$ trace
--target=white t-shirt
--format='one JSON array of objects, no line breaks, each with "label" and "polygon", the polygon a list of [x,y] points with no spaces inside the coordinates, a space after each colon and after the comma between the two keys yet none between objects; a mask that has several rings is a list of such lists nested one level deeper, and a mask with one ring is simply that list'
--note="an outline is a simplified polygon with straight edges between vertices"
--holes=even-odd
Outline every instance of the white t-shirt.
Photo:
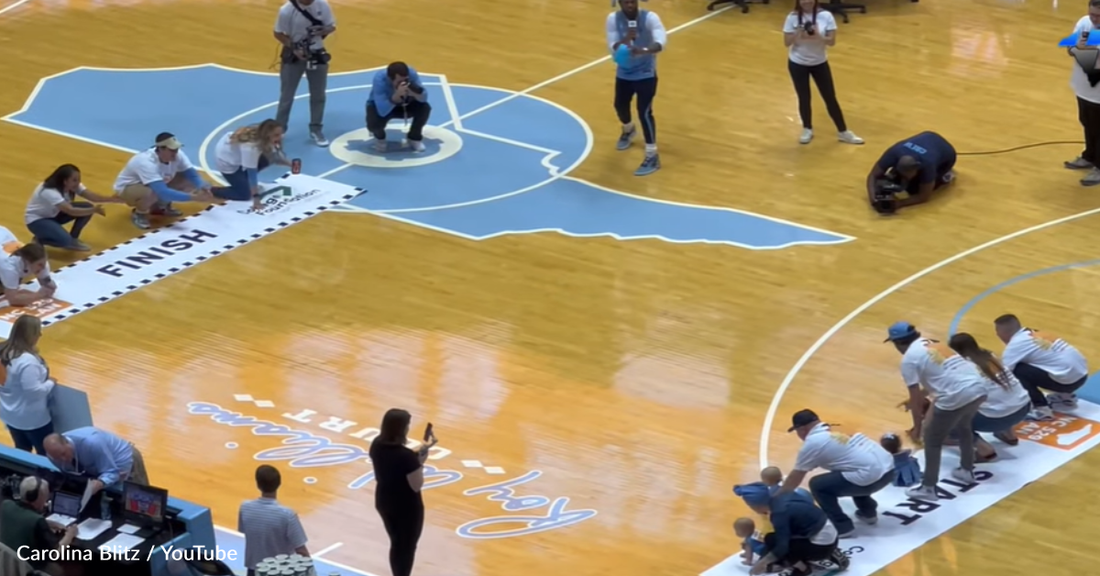
[{"label": "white t-shirt", "polygon": [[1079,351],[1062,339],[1054,335],[1023,327],[1008,342],[1003,354],[1003,359],[1006,369],[1013,370],[1017,364],[1024,363],[1047,372],[1055,382],[1063,384],[1072,384],[1088,376],[1088,368],[1087,361]]},{"label": "white t-shirt", "polygon": [[130,159],[119,175],[114,185],[115,192],[121,192],[125,187],[136,184],[146,185],[159,180],[169,183],[179,174],[193,167],[189,159],[182,149],[178,151],[176,157],[172,162],[166,163],[161,162],[157,156],[155,149],[150,149],[138,153]]},{"label": "white t-shirt", "polygon": [[254,169],[258,168],[259,161],[262,155],[262,151],[257,143],[236,143],[231,141],[232,133],[228,133],[218,140],[215,150],[215,163],[217,170],[223,173],[231,174],[241,169]]},{"label": "white t-shirt", "polygon": [[[300,42],[308,37],[310,27],[314,26],[291,2],[287,2],[279,10],[274,29],[276,33],[284,34],[290,37],[292,42]],[[299,4],[302,8],[325,26],[335,26],[336,23],[333,12],[326,0],[315,0],[311,5],[307,6]],[[318,38],[312,45],[316,48],[322,39]]]},{"label": "white t-shirt", "polygon": [[1007,388],[987,377],[982,372],[984,388],[987,398],[980,408],[978,413],[990,418],[1002,418],[1013,414],[1030,405],[1030,396],[1013,374],[1007,368],[1001,376],[1010,384]]},{"label": "white t-shirt", "polygon": [[[44,184],[39,184],[28,202],[25,212],[25,223],[29,224],[38,220],[56,217],[60,212],[59,205],[65,202],[71,202],[75,199],[73,194],[65,194],[53,188],[44,188]],[[77,193],[83,195],[86,189],[82,183]]]},{"label": "white t-shirt", "polygon": [[827,425],[822,423],[815,426],[807,435],[798,453],[794,469],[805,472],[809,472],[819,467],[834,472],[840,472],[846,480],[860,486],[868,486],[879,480],[894,467],[893,457],[877,443],[863,435],[858,433],[851,437],[831,430]]},{"label": "white t-shirt", "polygon": [[[825,43],[825,33],[837,31],[837,23],[832,13],[824,10],[819,10],[814,18],[815,26],[815,35],[798,40],[789,47],[789,59],[795,63],[806,66],[815,66],[827,62],[827,47]],[[810,15],[804,14],[801,23],[797,13],[793,12],[788,15],[783,28],[783,33],[795,33],[802,29],[804,22],[810,21]]]},{"label": "white t-shirt", "polygon": [[[31,272],[25,264],[21,257],[15,254],[0,257],[0,284],[5,289],[20,289],[24,278]],[[50,270],[48,261],[41,272],[37,275],[37,279],[41,282],[50,279]]]},{"label": "white t-shirt", "polygon": [[985,393],[985,378],[974,364],[959,355],[944,344],[925,338],[921,338],[911,344],[903,356],[901,367],[902,376],[907,387],[920,384],[935,396],[934,405],[943,410],[955,410],[977,399]]},{"label": "white t-shirt", "polygon": [[[1072,69],[1070,85],[1076,96],[1084,100],[1095,103],[1100,103],[1100,83],[1095,87],[1091,86],[1085,72],[1077,62],[1075,58],[1070,58],[1072,65]],[[1076,24],[1074,30],[1074,34],[1079,37],[1085,30],[1093,31],[1094,27],[1089,16],[1084,16]]]}]

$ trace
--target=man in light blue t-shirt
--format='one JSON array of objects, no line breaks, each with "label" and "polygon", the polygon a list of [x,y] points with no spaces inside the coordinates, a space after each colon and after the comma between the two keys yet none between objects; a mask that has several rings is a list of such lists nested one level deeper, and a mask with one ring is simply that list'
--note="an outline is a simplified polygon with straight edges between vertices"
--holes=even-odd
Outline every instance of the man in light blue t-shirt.
[{"label": "man in light blue t-shirt", "polygon": [[662,52],[667,44],[667,33],[657,13],[646,10],[639,10],[638,0],[617,0],[621,9],[608,15],[606,26],[607,44],[617,64],[614,106],[622,126],[622,132],[617,145],[619,151],[628,149],[636,135],[631,112],[631,103],[634,98],[646,145],[645,159],[634,175],[641,176],[650,174],[661,168],[657,151],[655,122],[652,108],[657,89],[656,59],[658,53]]},{"label": "man in light blue t-shirt", "polygon": [[375,149],[380,152],[388,151],[386,140],[386,126],[390,120],[398,118],[412,121],[407,136],[408,145],[416,152],[424,152],[423,137],[423,129],[429,120],[431,111],[427,93],[416,70],[402,62],[393,62],[387,68],[376,73],[366,107],[366,124],[375,139]]}]

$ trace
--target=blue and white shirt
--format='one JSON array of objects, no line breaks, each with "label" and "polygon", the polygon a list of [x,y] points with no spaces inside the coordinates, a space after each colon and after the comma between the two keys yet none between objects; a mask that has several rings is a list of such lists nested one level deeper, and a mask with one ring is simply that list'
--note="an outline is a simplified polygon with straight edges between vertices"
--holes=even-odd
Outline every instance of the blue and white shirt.
[{"label": "blue and white shirt", "polygon": [[[639,10],[637,22],[637,36],[632,45],[640,47],[647,47],[655,43],[661,45],[662,50],[666,48],[668,35],[665,27],[656,13],[646,10]],[[617,68],[617,77],[624,80],[641,80],[656,77],[656,54],[633,55],[628,64]],[[606,24],[606,31],[608,48],[614,53],[616,44],[624,42],[629,30],[629,21],[624,13],[620,10],[609,14]]]}]

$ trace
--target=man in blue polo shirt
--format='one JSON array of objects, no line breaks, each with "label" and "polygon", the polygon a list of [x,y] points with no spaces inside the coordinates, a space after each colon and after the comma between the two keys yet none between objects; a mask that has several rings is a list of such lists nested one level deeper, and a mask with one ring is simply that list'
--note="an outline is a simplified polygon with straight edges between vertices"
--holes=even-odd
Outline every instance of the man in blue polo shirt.
[{"label": "man in blue polo shirt", "polygon": [[376,73],[366,107],[366,124],[375,139],[375,149],[380,152],[387,152],[386,133],[386,126],[391,119],[399,118],[412,121],[407,137],[408,145],[416,152],[422,152],[425,148],[422,142],[423,136],[422,132],[430,117],[431,107],[427,101],[428,95],[416,70],[402,62],[393,62],[386,69]]},{"label": "man in blue polo shirt", "polygon": [[[890,147],[877,162],[867,177],[868,198],[874,208],[881,213],[889,213],[899,208],[920,204],[929,200],[933,191],[951,183],[954,178],[953,168],[957,157],[955,149],[945,138],[934,132],[926,131],[903,140]],[[883,193],[883,183],[888,181],[899,188],[897,194]]]}]

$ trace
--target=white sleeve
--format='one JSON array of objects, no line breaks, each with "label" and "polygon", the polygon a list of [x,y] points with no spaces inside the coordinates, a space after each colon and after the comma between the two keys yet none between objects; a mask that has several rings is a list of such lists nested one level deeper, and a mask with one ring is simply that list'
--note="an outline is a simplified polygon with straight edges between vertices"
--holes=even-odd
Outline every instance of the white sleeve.
[{"label": "white sleeve", "polygon": [[177,167],[177,173],[181,173],[185,171],[194,167],[189,158],[184,152],[183,150],[180,150],[177,155],[176,161]]},{"label": "white sleeve", "polygon": [[10,256],[0,263],[0,284],[4,289],[11,290],[19,290],[22,280],[19,273],[21,263],[12,267],[11,258],[19,259],[19,256]]},{"label": "white sleeve", "polygon": [[1027,354],[1027,348],[1023,339],[1013,337],[1006,346],[1002,356],[1002,363],[1005,369],[1010,372],[1021,362],[1025,361]]},{"label": "white sleeve", "polygon": [[615,13],[613,13],[608,16],[606,23],[606,35],[608,47],[610,51],[614,51],[616,45],[620,40]]},{"label": "white sleeve", "polygon": [[823,18],[825,22],[824,30],[825,32],[836,31],[838,28],[835,17],[834,18],[833,14],[827,11],[822,11],[818,16],[819,18]]},{"label": "white sleeve", "polygon": [[[44,188],[41,192],[42,198],[48,202],[52,206],[56,206],[67,201],[62,194],[55,189],[49,188]],[[83,186],[80,191],[83,192]]]},{"label": "white sleeve", "polygon": [[151,161],[146,158],[142,158],[135,162],[133,168],[139,179],[142,185],[148,186],[151,182],[162,181],[163,177],[155,164],[155,160]]},{"label": "white sleeve", "polygon": [[324,25],[329,26],[336,27],[336,21],[333,10],[329,4],[326,1],[323,5],[323,11],[322,16],[320,19]]},{"label": "white sleeve", "polygon": [[797,32],[798,18],[797,14],[791,12],[787,17],[784,23],[783,28],[783,33],[793,33]]},{"label": "white sleeve", "polygon": [[279,10],[274,28],[275,32],[289,36],[291,33],[291,24],[293,16],[293,9],[289,3],[287,3]]},{"label": "white sleeve", "polygon": [[647,23],[654,42],[660,45],[662,49],[667,48],[668,34],[660,18],[656,13],[651,11],[652,12],[648,12]]},{"label": "white sleeve", "polygon": [[[901,366],[901,371],[902,377],[906,386],[910,387],[921,384],[920,377],[919,367],[916,362],[904,357]],[[912,344],[916,345],[917,343]]]},{"label": "white sleeve", "polygon": [[809,472],[817,468],[820,449],[820,443],[815,441],[811,444],[803,444],[798,453],[796,459],[794,466],[794,470],[805,472]]},{"label": "white sleeve", "polygon": [[1079,21],[1075,27],[1074,33],[1079,35],[1083,32],[1087,30],[1091,30],[1094,28],[1092,24],[1090,19],[1086,16]]}]

